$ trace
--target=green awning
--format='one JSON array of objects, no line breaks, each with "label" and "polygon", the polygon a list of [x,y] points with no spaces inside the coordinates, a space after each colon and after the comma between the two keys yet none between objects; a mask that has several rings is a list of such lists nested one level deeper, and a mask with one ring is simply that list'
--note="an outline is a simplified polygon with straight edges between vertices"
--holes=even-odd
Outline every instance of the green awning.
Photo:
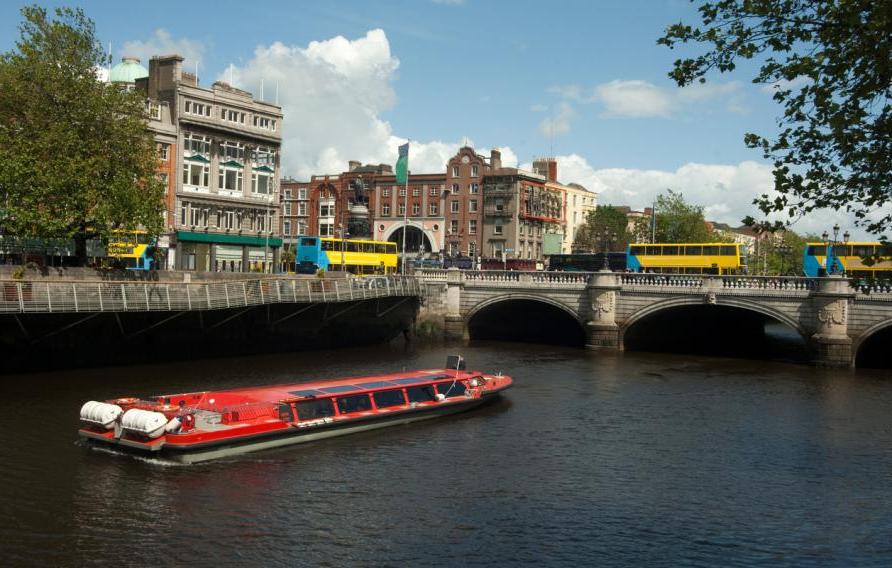
[{"label": "green awning", "polygon": [[194,155],[192,156],[188,156],[183,158],[186,160],[195,161],[205,163],[209,163],[210,161],[209,159],[201,155]]},{"label": "green awning", "polygon": [[254,167],[254,171],[258,171],[262,172],[273,173],[275,172],[275,170],[265,165],[257,167]]},{"label": "green awning", "polygon": [[277,248],[282,246],[282,239],[277,237],[253,236],[233,234],[207,233],[199,232],[177,231],[176,236],[177,240],[187,242],[195,242],[225,244],[231,244]]},{"label": "green awning", "polygon": [[231,167],[244,168],[243,164],[240,163],[234,160],[230,160],[219,164],[222,166],[227,166]]}]

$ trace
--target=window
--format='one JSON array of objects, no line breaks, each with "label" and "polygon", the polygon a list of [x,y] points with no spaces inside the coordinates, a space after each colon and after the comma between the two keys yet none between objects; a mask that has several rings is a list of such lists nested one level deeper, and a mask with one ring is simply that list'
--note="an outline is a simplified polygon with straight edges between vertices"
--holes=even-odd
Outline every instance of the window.
[{"label": "window", "polygon": [[519,225],[519,235],[524,235],[525,233],[525,229],[526,223],[524,222],[520,222]]},{"label": "window", "polygon": [[479,193],[479,185],[476,183],[473,183],[469,184],[469,189],[470,193],[475,194]]},{"label": "window", "polygon": [[192,115],[210,117],[212,105],[195,101],[185,100],[184,113]]},{"label": "window", "polygon": [[298,203],[297,204],[297,215],[302,216],[306,216],[307,214],[307,202],[300,202]]},{"label": "window", "polygon": [[159,159],[163,161],[169,161],[169,144],[163,144],[159,144]]},{"label": "window", "polygon": [[227,191],[242,192],[243,172],[241,168],[228,166],[219,166],[218,188]]},{"label": "window", "polygon": [[293,215],[292,214],[292,205],[290,202],[286,202],[283,206],[283,214],[287,216]]},{"label": "window", "polygon": [[333,416],[335,413],[332,399],[319,399],[297,402],[295,406],[297,410],[299,420],[311,420]]},{"label": "window", "polygon": [[[685,255],[702,255],[702,246],[685,246]],[[657,247],[647,247],[649,252],[651,248],[659,248]],[[659,255],[659,252],[654,253]]]},{"label": "window", "polygon": [[253,123],[254,127],[275,131],[276,127],[275,120],[268,117],[261,116],[255,115],[253,118]]},{"label": "window", "polygon": [[433,185],[429,187],[429,196],[438,196],[439,194],[439,187],[434,185]]},{"label": "window", "polygon": [[721,249],[721,254],[724,256],[736,256],[737,254],[737,247],[732,245],[733,246],[722,246]]},{"label": "window", "polygon": [[413,203],[412,206],[412,216],[416,216],[420,215],[420,209],[421,207],[419,203]]},{"label": "window", "polygon": [[401,197],[405,197],[406,195],[406,188],[404,187],[400,187],[399,190],[399,196]]},{"label": "window", "polygon": [[412,190],[412,196],[415,197],[419,197],[421,194],[421,188],[417,186],[414,186]]},{"label": "window", "polygon": [[245,120],[245,113],[232,109],[220,108],[220,115],[221,119],[231,122],[237,123],[244,124]]},{"label": "window", "polygon": [[451,220],[450,223],[450,233],[454,234],[458,233],[458,220]]},{"label": "window", "polygon": [[472,165],[471,168],[471,177],[478,177],[478,166],[476,165]]},{"label": "window", "polygon": [[497,235],[502,235],[503,233],[503,227],[501,219],[496,219],[493,229],[494,234]]},{"label": "window", "polygon": [[207,188],[209,185],[209,165],[207,164],[191,162],[185,162],[183,165],[183,184],[198,187]]},{"label": "window", "polygon": [[449,252],[450,256],[458,256],[459,254],[459,243],[457,242],[451,242],[449,245]]},{"label": "window", "polygon": [[456,200],[450,202],[450,209],[452,213],[459,213],[460,211],[460,202]]},{"label": "window", "polygon": [[236,227],[236,215],[234,211],[230,210],[217,210],[217,227],[221,229],[232,229]]},{"label": "window", "polygon": [[259,146],[252,151],[252,159],[256,167],[264,165],[274,167],[275,163],[275,151],[272,149],[267,147]]},{"label": "window", "polygon": [[252,192],[256,194],[265,195],[272,193],[271,175],[263,172],[254,172],[252,175]]},{"label": "window", "polygon": [[291,233],[291,222],[290,220],[287,220],[283,221],[283,234],[288,237]]},{"label": "window", "polygon": [[161,107],[159,103],[152,101],[147,100],[145,103],[145,107],[147,115],[152,119],[157,120],[161,120]]},{"label": "window", "polygon": [[299,188],[298,191],[298,199],[305,200],[307,199],[307,188]]},{"label": "window", "polygon": [[334,227],[333,222],[320,222],[319,228],[319,232],[320,236],[327,237],[334,236]]},{"label": "window", "polygon": [[190,204],[184,204],[182,210],[184,214],[188,213],[188,225],[200,227],[208,227],[209,208],[200,208]]},{"label": "window", "polygon": [[378,408],[384,408],[405,405],[406,403],[405,398],[401,389],[394,389],[396,390],[381,391],[373,393],[375,404]]},{"label": "window", "polygon": [[495,211],[499,212],[504,211],[504,200],[501,198],[496,198],[495,201]]},{"label": "window", "polygon": [[470,200],[468,205],[468,211],[472,213],[478,211],[478,204],[477,200]]},{"label": "window", "polygon": [[334,204],[328,203],[320,203],[320,217],[333,217],[335,214],[335,208]]},{"label": "window", "polygon": [[391,193],[389,188],[383,188],[382,191],[382,197],[390,197]]},{"label": "window", "polygon": [[384,203],[382,206],[381,212],[382,216],[386,216],[384,217],[390,216],[390,204]]},{"label": "window", "polygon": [[371,410],[371,400],[368,394],[364,394],[358,395],[337,398],[337,403],[338,409],[340,413],[350,413]]},{"label": "window", "polygon": [[459,177],[460,172],[459,171],[459,166],[453,166],[452,169],[452,177]]},{"label": "window", "polygon": [[452,183],[451,192],[453,194],[458,194],[459,192],[459,184],[455,183],[453,185]]},{"label": "window", "polygon": [[472,257],[473,259],[476,255],[476,242],[474,241],[470,241],[468,245],[468,256]]},{"label": "window", "polygon": [[410,387],[405,390],[408,396],[409,402],[421,402],[432,401],[436,399],[434,388],[431,385]]},{"label": "window", "polygon": [[406,207],[405,203],[400,203],[398,209],[398,215],[400,216],[404,216],[406,212]]},{"label": "window", "polygon": [[307,234],[307,226],[306,221],[300,220],[299,220],[297,224],[297,235],[301,236]]},{"label": "window", "polygon": [[169,186],[169,177],[166,172],[162,172],[158,174],[158,179],[164,187],[164,192],[166,196],[168,194]]},{"label": "window", "polygon": [[184,151],[189,152],[189,155],[200,154],[206,156],[210,155],[210,148],[211,138],[206,136],[198,135],[190,133],[185,133],[183,141]]},{"label": "window", "polygon": [[471,235],[475,235],[477,232],[477,220],[471,219],[473,220],[469,220],[468,234]]},{"label": "window", "polygon": [[451,398],[460,396],[464,396],[466,389],[465,385],[459,381],[437,384],[437,391],[448,398]]},{"label": "window", "polygon": [[262,231],[266,230],[268,224],[267,222],[268,212],[263,210],[255,210],[253,217],[252,230]]},{"label": "window", "polygon": [[429,216],[437,216],[438,214],[438,204],[432,203],[430,204],[429,205]]}]

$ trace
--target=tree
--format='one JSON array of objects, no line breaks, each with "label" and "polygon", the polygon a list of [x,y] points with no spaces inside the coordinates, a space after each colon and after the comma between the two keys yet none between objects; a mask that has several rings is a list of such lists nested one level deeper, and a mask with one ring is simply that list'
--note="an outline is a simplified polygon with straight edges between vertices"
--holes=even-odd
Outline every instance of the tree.
[{"label": "tree", "polygon": [[[659,195],[655,204],[656,225],[655,230],[655,242],[662,243],[684,243],[711,242],[721,239],[711,231],[705,220],[702,206],[688,204],[681,193],[669,189],[666,195]],[[651,229],[647,221],[643,220],[635,229],[642,234],[636,235],[644,238],[641,242],[649,242]]]},{"label": "tree", "polygon": [[608,205],[603,206],[599,205],[596,209],[587,213],[585,223],[578,228],[574,240],[572,247],[574,251],[595,252],[603,252],[604,243],[602,238],[606,229],[608,233],[616,235],[616,242],[610,244],[611,250],[617,251],[625,248],[629,241],[629,235],[627,230],[628,220],[625,214],[613,207]]},{"label": "tree", "polygon": [[785,212],[792,218],[819,208],[843,209],[854,214],[857,223],[876,235],[892,227],[892,212],[876,210],[892,200],[892,73],[892,3],[888,0],[720,0],[703,4],[699,9],[703,27],[698,29],[681,23],[669,26],[657,42],[671,48],[688,42],[708,44],[707,51],[697,57],[676,60],[669,76],[681,86],[704,80],[709,71],[732,72],[740,59],[760,58],[761,66],[752,82],[775,86],[774,99],[785,109],[778,121],[780,131],[773,141],[756,134],[745,134],[746,146],[761,149],[765,158],[773,161],[776,195],[763,194],[754,201],[764,213]]},{"label": "tree", "polygon": [[80,9],[56,8],[55,19],[48,19],[47,10],[33,5],[22,9],[23,20],[15,50],[0,54],[0,191],[3,195],[5,211],[2,231],[26,237],[74,239],[76,254],[82,265],[86,260],[86,240],[95,237],[108,238],[114,229],[143,227],[155,236],[161,231],[163,186],[155,176],[157,157],[154,143],[146,128],[143,96],[97,80],[96,71],[110,61],[96,40],[93,22]]}]

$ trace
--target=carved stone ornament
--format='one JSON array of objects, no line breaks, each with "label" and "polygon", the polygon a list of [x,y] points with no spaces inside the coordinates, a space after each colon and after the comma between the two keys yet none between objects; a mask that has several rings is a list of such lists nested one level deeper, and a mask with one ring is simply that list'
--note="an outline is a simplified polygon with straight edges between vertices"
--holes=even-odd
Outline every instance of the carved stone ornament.
[{"label": "carved stone ornament", "polygon": [[847,304],[843,302],[834,302],[820,309],[817,314],[818,320],[829,327],[835,325],[842,326],[846,324],[846,312]]},{"label": "carved stone ornament", "polygon": [[708,304],[715,305],[717,304],[717,298],[715,292],[708,292],[705,298],[705,302]]},{"label": "carved stone ornament", "polygon": [[593,309],[595,319],[600,320],[606,315],[612,312],[614,309],[615,300],[614,293],[609,292],[601,295],[592,306],[592,311]]}]

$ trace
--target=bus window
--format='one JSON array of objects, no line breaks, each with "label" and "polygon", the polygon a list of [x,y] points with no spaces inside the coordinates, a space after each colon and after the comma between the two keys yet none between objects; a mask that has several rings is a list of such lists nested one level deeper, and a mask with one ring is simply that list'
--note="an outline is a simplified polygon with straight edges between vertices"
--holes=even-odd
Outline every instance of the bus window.
[{"label": "bus window", "polygon": [[301,246],[315,246],[316,244],[316,239],[314,238],[302,238],[300,242]]},{"label": "bus window", "polygon": [[331,251],[336,250],[334,241],[325,239],[323,239],[321,245],[322,243],[322,249],[326,251]]},{"label": "bus window", "polygon": [[812,256],[826,256],[826,246],[822,245],[809,245],[807,249],[807,255]]},{"label": "bus window", "polygon": [[732,245],[731,246],[727,245],[723,245],[721,248],[721,256],[737,256],[737,247]]},{"label": "bus window", "polygon": [[702,254],[705,255],[718,255],[720,247],[718,246],[704,246],[702,249]]},{"label": "bus window", "polygon": [[880,245],[876,247],[876,254],[882,257],[892,257],[892,246],[886,245],[887,246]]},{"label": "bus window", "polygon": [[662,252],[663,255],[678,255],[679,253],[679,247],[677,246],[664,246]]},{"label": "bus window", "polygon": [[645,252],[645,247],[640,245],[630,246],[630,254],[635,255],[643,255]]},{"label": "bus window", "polygon": [[702,246],[685,246],[685,255],[690,256],[697,256],[702,255]]},{"label": "bus window", "polygon": [[649,256],[657,255],[661,255],[661,248],[663,247],[655,246],[648,246],[647,245],[645,254]]},{"label": "bus window", "polygon": [[853,245],[849,247],[851,248],[850,256],[862,257],[866,257],[874,254],[875,246],[873,245]]}]

